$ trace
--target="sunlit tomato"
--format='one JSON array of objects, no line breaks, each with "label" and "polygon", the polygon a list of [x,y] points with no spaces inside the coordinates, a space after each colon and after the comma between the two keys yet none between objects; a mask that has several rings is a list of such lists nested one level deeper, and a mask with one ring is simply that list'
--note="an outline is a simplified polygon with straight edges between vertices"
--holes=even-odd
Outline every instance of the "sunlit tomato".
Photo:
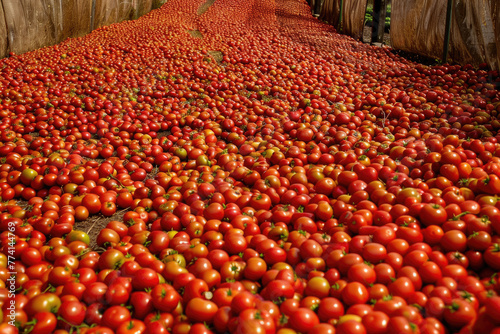
[{"label": "sunlit tomato", "polygon": [[102,205],[99,196],[95,194],[87,194],[82,200],[82,205],[86,207],[90,214],[94,214],[98,213],[101,209]]},{"label": "sunlit tomato", "polygon": [[271,199],[268,195],[264,194],[254,194],[250,199],[248,205],[257,210],[268,210],[270,209],[272,204]]},{"label": "sunlit tomato", "polygon": [[172,312],[177,306],[181,300],[181,296],[179,294],[171,285],[167,284],[159,284],[152,289],[151,292],[152,301],[155,308],[163,312]]},{"label": "sunlit tomato", "polygon": [[26,306],[26,313],[29,315],[33,315],[37,313],[48,312],[57,312],[61,306],[61,302],[60,298],[56,295],[52,293],[45,293],[36,296],[29,300],[28,304]]},{"label": "sunlit tomato", "polygon": [[217,305],[210,301],[197,297],[190,300],[187,304],[185,310],[186,315],[191,321],[198,322],[202,322],[211,323],[218,309]]},{"label": "sunlit tomato", "polygon": [[277,279],[268,283],[261,293],[264,299],[272,301],[280,300],[280,298],[292,298],[295,292],[295,290],[290,282],[281,279]]},{"label": "sunlit tomato", "polygon": [[500,270],[500,244],[496,243],[486,249],[483,256],[484,257],[484,261],[492,268],[496,270]]},{"label": "sunlit tomato", "polygon": [[376,280],[376,273],[374,269],[370,266],[364,263],[359,263],[351,266],[347,273],[348,279],[353,282],[359,282],[364,284],[367,286],[374,284]]},{"label": "sunlit tomato", "polygon": [[361,321],[360,317],[356,315],[344,315],[338,323],[337,327],[336,328],[336,333],[343,334],[352,333],[359,334],[363,334],[367,333],[365,327]]},{"label": "sunlit tomato", "polygon": [[327,297],[322,299],[318,307],[318,316],[321,321],[326,321],[330,319],[337,319],[344,314],[345,310],[343,305],[339,299],[331,297]]},{"label": "sunlit tomato", "polygon": [[398,278],[391,282],[388,286],[389,291],[392,295],[397,296],[404,298],[406,298],[413,294],[415,292],[415,288],[411,279],[403,276]]},{"label": "sunlit tomato", "polygon": [[380,311],[373,311],[362,317],[362,322],[365,328],[367,333],[371,334],[380,333],[386,333],[390,318],[388,315]]},{"label": "sunlit tomato", "polygon": [[32,321],[34,322],[33,326],[33,330],[35,330],[40,333],[48,334],[54,332],[56,328],[57,324],[56,314],[49,312],[39,312],[41,313],[37,313],[33,316]]},{"label": "sunlit tomato", "polygon": [[108,327],[115,330],[123,324],[128,323],[131,319],[131,315],[129,310],[123,306],[116,305],[110,307],[104,311],[102,319],[101,325]]},{"label": "sunlit tomato", "polygon": [[99,258],[99,267],[102,269],[116,269],[120,268],[123,263],[125,259],[125,255],[123,253],[118,250],[114,249],[108,249],[104,253],[103,252]]},{"label": "sunlit tomato", "polygon": [[72,326],[80,325],[84,321],[86,313],[86,308],[84,304],[78,301],[64,301],[59,309],[58,315],[63,318],[66,323]]},{"label": "sunlit tomato", "polygon": [[327,177],[320,179],[315,185],[315,189],[317,193],[322,194],[329,196],[333,191],[336,185],[335,181],[328,177]]},{"label": "sunlit tomato", "polygon": [[476,318],[477,313],[471,303],[463,299],[454,299],[451,303],[448,308],[445,308],[443,315],[445,320],[451,327],[456,328],[460,328],[468,324]]},{"label": "sunlit tomato", "polygon": [[146,333],[146,326],[144,322],[140,320],[136,319],[132,319],[128,322],[123,323],[116,329],[116,333],[119,334],[142,333]]},{"label": "sunlit tomato", "polygon": [[362,304],[368,301],[369,295],[368,291],[362,283],[358,282],[349,282],[342,291],[342,298],[343,302],[347,305]]},{"label": "sunlit tomato", "polygon": [[419,213],[421,221],[424,225],[440,225],[444,223],[448,219],[446,211],[443,207],[437,204],[426,204],[420,209]]},{"label": "sunlit tomato", "polygon": [[315,312],[308,308],[299,308],[291,313],[288,324],[295,330],[298,332],[308,332],[312,328],[318,324],[319,324],[319,320],[318,316]]}]

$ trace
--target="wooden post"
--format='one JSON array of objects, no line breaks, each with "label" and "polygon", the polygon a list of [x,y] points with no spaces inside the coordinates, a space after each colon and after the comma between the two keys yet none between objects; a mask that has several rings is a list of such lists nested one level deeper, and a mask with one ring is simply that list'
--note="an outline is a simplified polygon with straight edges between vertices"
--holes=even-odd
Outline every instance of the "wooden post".
[{"label": "wooden post", "polygon": [[385,23],[387,3],[386,0],[373,0],[373,17],[372,34],[371,43],[383,43],[383,38],[385,30]]},{"label": "wooden post", "polygon": [[340,0],[340,4],[339,17],[337,26],[337,30],[338,32],[342,32],[343,30],[343,16],[344,4],[344,0]]},{"label": "wooden post", "polygon": [[324,0],[315,0],[314,7],[314,14],[316,15],[320,15],[321,13],[321,11]]},{"label": "wooden post", "polygon": [[453,8],[454,4],[454,0],[448,0],[447,7],[446,23],[445,30],[444,42],[443,51],[442,61],[443,63],[447,63],[449,48],[451,31],[452,15]]},{"label": "wooden post", "polygon": [[96,4],[96,0],[93,0],[92,3],[91,10],[90,27],[90,32],[92,32],[95,28],[95,18]]}]

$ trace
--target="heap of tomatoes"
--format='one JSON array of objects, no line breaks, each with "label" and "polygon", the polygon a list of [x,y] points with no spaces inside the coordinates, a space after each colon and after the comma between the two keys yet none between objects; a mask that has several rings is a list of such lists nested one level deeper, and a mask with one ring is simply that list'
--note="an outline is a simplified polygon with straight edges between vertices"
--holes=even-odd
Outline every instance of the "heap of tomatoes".
[{"label": "heap of tomatoes", "polygon": [[[500,79],[497,71],[456,65],[423,66],[393,55],[390,50],[358,43],[312,17],[305,0],[217,0],[204,14],[197,13],[204,0],[173,0],[140,19],[100,28],[85,37],[70,39],[58,45],[0,60],[0,319],[0,333],[174,333],[358,334],[395,333],[500,333],[500,144]],[[94,237],[85,232],[107,218],[108,224]]]}]

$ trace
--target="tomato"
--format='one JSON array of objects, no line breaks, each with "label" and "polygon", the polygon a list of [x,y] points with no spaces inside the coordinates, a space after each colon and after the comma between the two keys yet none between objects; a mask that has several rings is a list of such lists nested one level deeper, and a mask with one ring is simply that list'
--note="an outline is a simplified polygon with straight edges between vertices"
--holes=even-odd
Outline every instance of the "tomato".
[{"label": "tomato", "polygon": [[115,231],[111,229],[107,228],[105,228],[100,231],[96,241],[97,245],[102,246],[110,246],[118,244],[120,242],[120,238],[119,234]]},{"label": "tomato", "polygon": [[413,283],[411,279],[407,277],[403,276],[402,276],[391,282],[388,286],[389,291],[392,295],[399,296],[403,298],[407,298],[415,292],[415,288]]},{"label": "tomato", "polygon": [[333,191],[334,187],[335,189],[336,184],[334,180],[328,177],[327,177],[320,179],[315,185],[315,189],[317,193],[322,194],[329,196]]},{"label": "tomato", "polygon": [[388,315],[382,312],[378,311],[373,311],[362,317],[362,324],[364,325],[367,334],[385,333],[388,327],[390,319]]},{"label": "tomato", "polygon": [[470,323],[476,318],[477,314],[476,310],[473,307],[468,301],[461,299],[453,299],[449,307],[445,308],[443,315],[445,320],[451,327],[456,328],[460,328]]},{"label": "tomato", "polygon": [[267,266],[266,262],[262,259],[257,257],[253,257],[249,259],[248,258],[244,271],[244,276],[248,279],[253,280],[257,280],[261,278],[267,270]]},{"label": "tomato", "polygon": [[87,233],[83,232],[84,231],[72,230],[66,237],[66,241],[68,244],[74,241],[80,241],[88,245],[90,244],[90,239]]},{"label": "tomato", "polygon": [[391,317],[388,323],[387,330],[389,332],[394,333],[398,333],[407,334],[414,333],[414,330],[415,324],[410,323],[410,321],[404,317],[402,316],[397,316],[395,317]]},{"label": "tomato", "polygon": [[344,315],[344,307],[340,300],[336,298],[330,297],[324,297],[321,301],[318,307],[318,316],[321,321],[327,321],[330,319],[337,319],[343,315]]},{"label": "tomato", "polygon": [[82,205],[86,207],[90,214],[94,214],[98,213],[101,209],[102,205],[99,196],[95,194],[88,194],[83,197],[82,201]]},{"label": "tomato", "polygon": [[420,210],[419,214],[421,222],[426,226],[431,225],[441,225],[448,219],[447,214],[445,209],[441,206],[437,204],[425,204]]},{"label": "tomato", "polygon": [[487,248],[483,255],[484,260],[489,266],[495,270],[499,270],[500,268],[500,244],[497,243],[492,245]]},{"label": "tomato", "polygon": [[346,320],[339,323],[336,328],[336,332],[334,333],[346,334],[350,333],[355,334],[363,334],[367,333],[365,326],[362,323],[358,316],[353,316],[357,318],[352,319],[346,318]]},{"label": "tomato", "polygon": [[135,272],[132,282],[133,288],[136,290],[142,290],[149,289],[153,288],[159,284],[160,282],[157,272],[152,269],[148,268],[141,268]]},{"label": "tomato", "polygon": [[192,321],[197,322],[202,322],[211,323],[218,309],[217,305],[211,301],[207,300],[197,297],[195,297],[188,302],[185,309],[186,316]]},{"label": "tomato", "polygon": [[99,267],[102,269],[117,269],[121,267],[125,258],[124,254],[118,250],[114,249],[109,249],[100,255],[99,260]]},{"label": "tomato", "polygon": [[82,324],[85,318],[86,312],[86,308],[84,304],[78,301],[66,301],[61,304],[61,306],[58,311],[58,315],[63,318],[66,323],[71,326],[76,326]]},{"label": "tomato", "polygon": [[272,204],[271,199],[268,195],[264,194],[254,194],[250,199],[248,205],[257,210],[268,210],[270,209]]},{"label": "tomato", "polygon": [[116,305],[110,307],[104,311],[102,319],[101,325],[115,330],[121,326],[122,324],[127,323],[131,320],[131,315],[129,310],[123,306]]},{"label": "tomato", "polygon": [[10,334],[16,334],[19,332],[17,328],[16,327],[12,325],[7,322],[4,322],[0,324],[0,331],[1,333]]},{"label": "tomato", "polygon": [[50,312],[54,313],[58,311],[61,305],[61,300],[56,294],[50,293],[44,293],[34,297],[29,300],[25,310],[28,315],[33,315],[37,313],[46,312]]},{"label": "tomato", "polygon": [[169,333],[166,326],[164,325],[159,321],[152,321],[154,322],[147,323],[145,333],[151,334],[153,333],[157,333],[162,334]]},{"label": "tomato", "polygon": [[467,247],[467,236],[463,232],[456,230],[451,230],[444,233],[440,240],[440,244],[444,251],[447,252],[453,251],[464,252]]},{"label": "tomato", "polygon": [[[109,284],[105,294],[105,302],[111,305],[116,305],[125,304],[129,300],[130,294],[130,288],[119,283],[116,280]],[[108,274],[107,278],[111,275]]]},{"label": "tomato", "polygon": [[366,303],[368,301],[369,295],[368,291],[362,283],[358,282],[349,282],[342,291],[342,299],[345,304],[350,305]]},{"label": "tomato", "polygon": [[319,324],[319,319],[316,313],[310,309],[306,308],[299,308],[291,313],[288,324],[290,325],[290,327],[298,332],[308,332],[310,329]]},{"label": "tomato", "polygon": [[390,316],[397,310],[405,305],[406,305],[406,303],[404,299],[398,296],[393,296],[389,295],[385,297],[376,301],[373,308],[376,311],[381,311],[385,313]]},{"label": "tomato", "polygon": [[[109,202],[104,202],[102,203],[99,211],[106,217],[111,217],[116,211],[117,210],[116,205],[114,202],[111,202],[107,201]],[[92,213],[90,209],[88,213]]]},{"label": "tomato", "polygon": [[264,288],[261,293],[261,294],[266,300],[277,301],[284,298],[292,298],[295,292],[295,290],[290,282],[281,279],[277,279],[268,283]]},{"label": "tomato", "polygon": [[237,254],[243,251],[247,248],[248,244],[246,239],[242,234],[236,233],[227,233],[224,237],[224,248],[228,253],[229,254]]},{"label": "tomato", "polygon": [[163,312],[172,312],[177,306],[181,300],[181,296],[179,294],[171,285],[167,284],[159,284],[154,287],[151,291],[151,295],[152,301],[154,308],[159,310]]},{"label": "tomato", "polygon": [[256,296],[249,291],[243,291],[235,295],[231,302],[231,309],[234,314],[237,315],[243,311],[243,310],[253,308],[255,307],[256,300]]},{"label": "tomato", "polygon": [[327,279],[323,277],[316,276],[309,279],[306,286],[304,291],[306,295],[310,296],[314,296],[322,299],[328,296],[329,295],[330,285]]},{"label": "tomato", "polygon": [[127,322],[122,323],[116,330],[116,334],[120,334],[144,333],[146,331],[146,327],[145,323],[140,320],[136,319],[133,319],[128,322]]},{"label": "tomato", "polygon": [[276,330],[275,320],[266,310],[252,309],[246,309],[238,315],[237,321],[239,326],[245,323],[252,322],[253,320],[257,320],[264,330],[264,332],[275,332]]},{"label": "tomato", "polygon": [[353,282],[360,282],[367,286],[373,285],[376,281],[376,273],[374,269],[368,265],[364,263],[359,263],[351,266],[347,273],[348,279]]},{"label": "tomato", "polygon": [[36,313],[33,317],[31,321],[35,324],[33,324],[33,328],[32,330],[37,332],[38,333],[48,334],[54,332],[56,328],[57,324],[57,322],[56,315],[50,312],[39,312],[41,313]]}]

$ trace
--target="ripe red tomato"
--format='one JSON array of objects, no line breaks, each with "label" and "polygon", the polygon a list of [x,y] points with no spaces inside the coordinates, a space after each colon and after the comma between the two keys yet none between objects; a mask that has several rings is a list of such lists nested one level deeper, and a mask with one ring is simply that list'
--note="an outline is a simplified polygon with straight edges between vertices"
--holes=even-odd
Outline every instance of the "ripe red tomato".
[{"label": "ripe red tomato", "polygon": [[25,311],[29,316],[33,316],[38,313],[49,312],[57,312],[61,305],[61,299],[56,295],[52,293],[46,293],[40,294],[35,296],[28,301]]},{"label": "ripe red tomato", "polygon": [[35,330],[40,333],[47,334],[51,333],[55,331],[57,324],[56,314],[49,312],[39,312],[41,313],[37,313],[33,316],[32,321],[34,322],[33,327],[34,332]]},{"label": "ripe red tomato", "polygon": [[191,321],[198,322],[202,322],[211,323],[218,309],[217,305],[210,301],[197,297],[190,300],[187,304],[185,310],[186,315]]},{"label": "ripe red tomato", "polygon": [[83,197],[82,201],[82,205],[86,207],[90,214],[94,214],[98,213],[101,209],[102,205],[99,196],[96,194],[88,194]]},{"label": "ripe red tomato", "polygon": [[152,301],[154,308],[159,310],[163,312],[172,312],[177,306],[181,300],[181,296],[179,294],[171,285],[167,284],[159,284],[154,287],[151,291],[151,295]]},{"label": "ripe red tomato", "polygon": [[426,204],[420,209],[419,213],[420,219],[422,223],[427,226],[430,225],[441,225],[448,219],[446,211],[443,207],[437,204]]},{"label": "ripe red tomato", "polygon": [[86,308],[84,304],[78,301],[66,301],[61,304],[61,306],[58,311],[58,315],[63,318],[66,323],[71,326],[77,326],[83,323],[86,313]]},{"label": "ripe red tomato", "polygon": [[368,291],[362,283],[358,282],[349,282],[342,291],[342,301],[347,305],[352,306],[350,305],[361,304],[368,302],[369,295]]},{"label": "ripe red tomato", "polygon": [[483,255],[484,260],[491,268],[495,270],[499,270],[500,268],[500,245],[499,243],[495,243],[487,248]]},{"label": "ripe red tomato", "polygon": [[461,299],[453,299],[449,307],[445,308],[443,313],[444,319],[452,328],[461,328],[466,325],[470,323],[475,319],[476,319],[477,313],[471,303],[465,300]]},{"label": "ripe red tomato", "polygon": [[102,326],[108,327],[114,330],[118,329],[121,325],[125,323],[129,323],[131,319],[131,313],[126,307],[118,305],[110,307],[104,311],[101,323]]},{"label": "ripe red tomato", "polygon": [[382,312],[378,311],[373,311],[362,317],[362,323],[368,333],[382,333],[386,332],[389,324],[390,319],[388,315]]},{"label": "ripe red tomato", "polygon": [[298,332],[308,332],[310,329],[319,324],[319,320],[318,316],[315,312],[308,308],[299,308],[291,313],[288,324],[290,325],[292,329],[296,330]]}]

